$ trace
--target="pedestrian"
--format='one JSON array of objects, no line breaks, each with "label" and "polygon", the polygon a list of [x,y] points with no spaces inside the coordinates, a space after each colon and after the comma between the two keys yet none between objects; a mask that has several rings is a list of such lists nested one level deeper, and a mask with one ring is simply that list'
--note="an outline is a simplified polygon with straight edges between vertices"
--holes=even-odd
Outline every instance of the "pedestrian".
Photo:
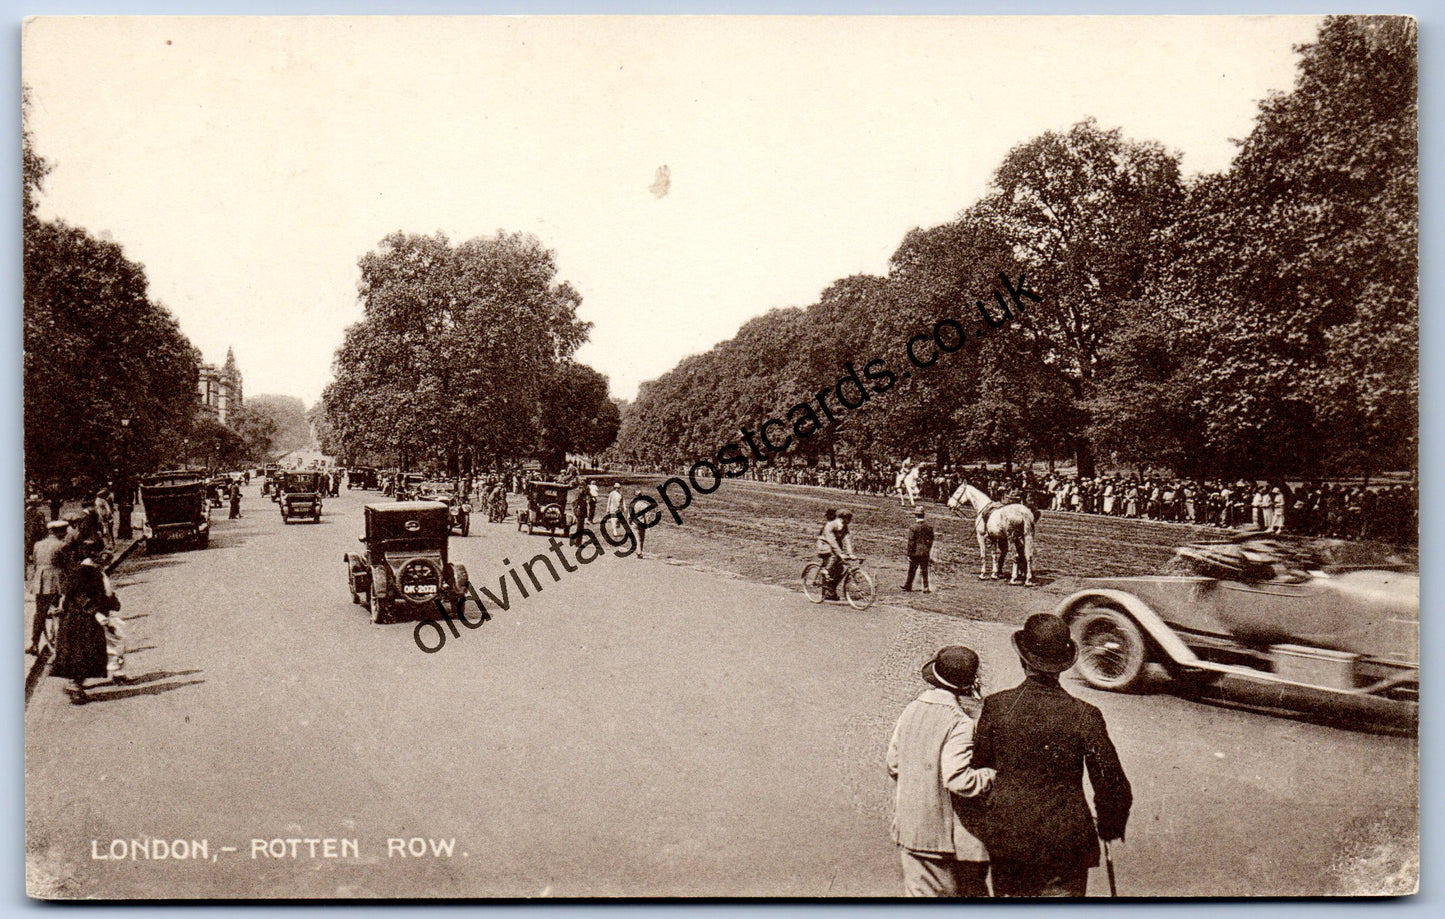
[{"label": "pedestrian", "polygon": [[[1099,841],[1123,840],[1133,795],[1099,709],[1070,695],[1060,685],[1058,675],[1072,666],[1078,653],[1066,623],[1055,614],[1032,614],[1011,638],[1027,677],[1018,687],[985,698],[974,738],[973,767],[996,769],[983,836],[992,860],[993,889],[997,897],[1082,897],[1086,894],[1088,869],[1099,864]],[[1083,792],[1082,776],[1087,769],[1098,818],[1096,825]]]},{"label": "pedestrian", "polygon": [[620,482],[615,482],[611,490],[608,495],[606,513],[609,517],[617,515],[621,508],[622,502],[622,495]]},{"label": "pedestrian", "polygon": [[105,632],[105,642],[107,658],[107,675],[113,683],[123,685],[130,681],[124,671],[125,665],[126,637],[123,623],[119,615],[120,604],[107,571],[113,559],[111,552],[105,551],[98,554],[95,560],[101,572],[102,584],[106,600],[102,605],[104,617],[101,621]]},{"label": "pedestrian", "polygon": [[238,481],[232,480],[229,485],[228,492],[229,502],[230,506],[229,519],[238,519],[242,517],[241,510],[241,487]]},{"label": "pedestrian", "polygon": [[979,836],[985,823],[984,800],[994,780],[994,769],[978,767],[973,758],[974,728],[981,704],[978,677],[979,660],[974,651],[961,645],[942,648],[921,670],[922,678],[932,686],[907,705],[895,728],[887,752],[888,773],[896,781],[892,837],[900,852],[905,897],[988,897],[989,853]]},{"label": "pedestrian", "polygon": [[84,556],[67,583],[57,633],[55,659],[50,672],[50,676],[71,680],[68,690],[73,704],[83,704],[89,700],[84,685],[87,679],[107,677],[108,659],[105,623],[110,613],[119,610],[119,600],[107,587],[106,580],[98,558],[100,551],[84,551]]},{"label": "pedestrian", "polygon": [[105,490],[101,490],[95,494],[93,502],[99,525],[99,535],[107,548],[113,547],[114,541],[114,510]]},{"label": "pedestrian", "polygon": [[26,649],[27,654],[38,655],[45,640],[45,626],[52,609],[59,605],[63,589],[64,573],[62,569],[64,554],[60,552],[64,545],[64,537],[70,526],[65,519],[47,522],[47,535],[36,544],[33,550],[34,571],[30,585],[35,599],[35,609],[29,644]]},{"label": "pedestrian", "polygon": [[47,537],[49,519],[44,509],[41,497],[38,493],[31,493],[28,497],[25,508],[25,565],[30,564],[35,546]]},{"label": "pedestrian", "polygon": [[908,556],[908,573],[902,589],[906,591],[912,591],[915,572],[921,575],[920,585],[923,592],[931,592],[929,581],[929,563],[935,535],[933,527],[927,522],[925,510],[920,507],[914,513],[916,519],[909,532],[907,552]]},{"label": "pedestrian", "polygon": [[591,523],[595,521],[595,514],[600,494],[596,482],[590,479],[586,484],[587,498],[588,522]]},{"label": "pedestrian", "polygon": [[[645,545],[646,534],[648,527],[642,525],[634,520],[634,524],[633,528],[636,533],[638,543],[637,550],[634,557],[639,559],[643,557],[643,549]],[[641,490],[634,494],[632,499],[627,506],[635,510],[637,499],[644,496]]]}]

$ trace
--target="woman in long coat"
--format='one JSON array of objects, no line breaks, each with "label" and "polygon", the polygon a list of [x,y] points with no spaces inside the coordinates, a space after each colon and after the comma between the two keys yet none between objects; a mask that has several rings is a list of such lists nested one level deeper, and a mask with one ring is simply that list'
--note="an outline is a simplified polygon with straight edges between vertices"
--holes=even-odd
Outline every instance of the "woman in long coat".
[{"label": "woman in long coat", "polygon": [[84,687],[85,679],[107,677],[106,633],[102,621],[108,613],[119,609],[119,600],[106,589],[103,569],[91,553],[72,570],[67,587],[58,626],[56,655],[50,671],[50,676],[72,680],[69,690],[73,704],[83,704],[88,700]]}]

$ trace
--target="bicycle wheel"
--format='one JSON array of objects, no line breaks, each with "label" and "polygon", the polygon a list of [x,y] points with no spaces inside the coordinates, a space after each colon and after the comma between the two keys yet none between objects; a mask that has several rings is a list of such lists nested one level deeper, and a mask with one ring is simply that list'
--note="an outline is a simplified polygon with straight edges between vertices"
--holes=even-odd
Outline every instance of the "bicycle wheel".
[{"label": "bicycle wheel", "polygon": [[876,596],[876,589],[872,578],[867,572],[860,569],[854,569],[848,573],[844,582],[842,592],[848,603],[856,610],[865,610],[871,606]]},{"label": "bicycle wheel", "polygon": [[802,580],[803,591],[809,601],[813,603],[822,603],[824,598],[823,586],[821,581],[822,575],[822,568],[818,563],[814,562],[809,564],[803,569]]}]

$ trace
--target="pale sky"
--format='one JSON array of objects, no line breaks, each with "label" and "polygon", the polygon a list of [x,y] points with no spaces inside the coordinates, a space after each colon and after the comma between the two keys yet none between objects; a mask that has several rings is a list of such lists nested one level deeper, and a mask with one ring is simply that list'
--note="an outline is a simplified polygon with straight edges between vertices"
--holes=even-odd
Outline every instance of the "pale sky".
[{"label": "pale sky", "polygon": [[[346,326],[360,319],[357,260],[389,232],[446,233],[454,242],[502,230],[532,232],[555,253],[560,272],[584,297],[578,314],[595,325],[577,358],[610,376],[613,394],[633,398],[638,384],[729,337],[748,319],[775,307],[808,305],[834,280],[856,273],[881,273],[907,230],[946,222],[981,196],[1010,147],[1087,117],[1182,152],[1185,173],[1222,171],[1251,127],[1258,100],[1293,85],[1296,43],[1313,40],[1319,17],[738,18],[677,16],[545,18],[59,18],[32,20],[23,31],[23,80],[32,87],[35,148],[55,165],[41,197],[41,213],[110,236],[146,268],[152,296],[170,308],[207,360],[219,363],[233,347],[249,394],[280,393],[317,401]],[[666,196],[650,191],[663,165],[671,176]]]}]

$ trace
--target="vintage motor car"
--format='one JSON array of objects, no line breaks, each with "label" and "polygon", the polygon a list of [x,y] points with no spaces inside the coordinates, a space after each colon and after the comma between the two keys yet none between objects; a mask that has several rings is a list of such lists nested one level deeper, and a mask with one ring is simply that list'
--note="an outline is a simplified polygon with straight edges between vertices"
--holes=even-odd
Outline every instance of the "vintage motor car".
[{"label": "vintage motor car", "polygon": [[352,602],[367,605],[373,624],[397,618],[441,617],[435,601],[440,600],[449,611],[466,594],[468,575],[465,566],[448,562],[449,514],[446,505],[426,500],[367,505],[364,510],[365,531],[360,541],[366,546],[362,552],[345,554]]},{"label": "vintage motor car", "polygon": [[347,480],[349,489],[375,490],[379,489],[378,470],[374,467],[364,466],[349,467]]},{"label": "vintage motor car", "polygon": [[1086,587],[1063,601],[1056,610],[1069,624],[1080,651],[1076,671],[1091,687],[1125,692],[1139,686],[1150,664],[1160,665],[1189,694],[1215,696],[1255,708],[1352,717],[1358,725],[1413,728],[1418,719],[1419,623],[1419,575],[1403,566],[1365,568],[1329,566],[1309,550],[1264,538],[1236,542],[1182,547],[1175,552],[1197,575],[1085,579]]},{"label": "vintage motor car", "polygon": [[203,549],[208,547],[210,508],[205,480],[200,474],[186,471],[168,471],[145,477],[139,485],[145,520],[143,533],[148,551],[172,546]]},{"label": "vintage motor car", "polygon": [[567,510],[567,499],[571,486],[564,483],[530,480],[525,485],[528,507],[518,513],[518,531],[525,526],[530,535],[538,529],[546,529],[549,534],[567,536],[572,522]]},{"label": "vintage motor car", "polygon": [[270,496],[275,500],[276,481],[281,472],[280,464],[270,463],[264,466],[258,474],[262,475],[264,478],[262,485],[262,494]]},{"label": "vintage motor car", "polygon": [[416,500],[435,501],[448,506],[451,530],[464,537],[469,535],[472,506],[461,494],[461,487],[459,483],[448,480],[428,480],[417,484],[414,496]]},{"label": "vintage motor car", "polygon": [[427,478],[423,473],[408,472],[400,473],[395,476],[392,496],[401,501],[414,500],[419,493],[419,488]]},{"label": "vintage motor car", "polygon": [[325,485],[323,472],[284,472],[278,480],[277,491],[277,498],[283,520],[288,524],[297,519],[309,519],[316,523],[320,523]]}]

